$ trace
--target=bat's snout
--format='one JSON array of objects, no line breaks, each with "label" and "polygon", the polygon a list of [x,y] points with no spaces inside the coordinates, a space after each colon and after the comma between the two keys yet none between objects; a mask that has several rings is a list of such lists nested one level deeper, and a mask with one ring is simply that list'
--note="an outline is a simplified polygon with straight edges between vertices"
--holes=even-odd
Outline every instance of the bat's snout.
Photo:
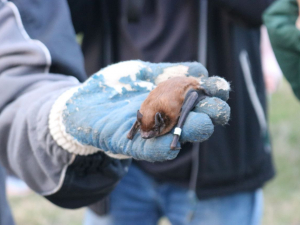
[{"label": "bat's snout", "polygon": [[155,132],[151,130],[152,131],[147,132],[143,131],[141,131],[141,137],[144,139],[148,139],[152,138],[156,136],[156,133]]}]

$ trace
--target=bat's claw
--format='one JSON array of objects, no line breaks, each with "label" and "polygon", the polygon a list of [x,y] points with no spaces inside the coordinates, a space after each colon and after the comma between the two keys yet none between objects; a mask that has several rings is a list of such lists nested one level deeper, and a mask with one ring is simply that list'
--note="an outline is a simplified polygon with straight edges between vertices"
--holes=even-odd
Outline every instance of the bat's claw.
[{"label": "bat's claw", "polygon": [[177,144],[179,140],[179,138],[180,136],[176,134],[175,133],[170,147],[172,150],[176,150]]}]

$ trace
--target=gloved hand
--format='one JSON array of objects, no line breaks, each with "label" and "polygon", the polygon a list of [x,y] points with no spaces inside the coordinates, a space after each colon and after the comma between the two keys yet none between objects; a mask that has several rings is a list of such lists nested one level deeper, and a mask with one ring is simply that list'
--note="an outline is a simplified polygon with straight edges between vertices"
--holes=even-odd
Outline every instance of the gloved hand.
[{"label": "gloved hand", "polygon": [[179,150],[171,150],[170,145],[173,137],[172,133],[167,134],[159,137],[145,140],[141,138],[139,133],[131,140],[127,139],[126,135],[135,121],[137,111],[149,93],[158,83],[175,76],[191,76],[202,77],[202,84],[208,94],[215,97],[205,99],[196,106],[194,111],[189,114],[182,131],[180,142],[201,142],[209,138],[213,132],[215,123],[223,125],[228,122],[230,113],[230,107],[225,102],[228,98],[230,86],[224,79],[217,77],[208,78],[207,70],[199,63],[194,62],[188,63],[163,63],[157,64],[139,61],[126,61],[106,67],[92,76],[80,86],[71,89],[61,95],[54,104],[51,111],[49,119],[49,125],[50,131],[55,141],[62,147],[68,151],[76,154],[85,155],[94,153],[98,151],[103,151],[111,157],[121,158],[132,157],[139,160],[156,161],[161,161],[173,159],[177,156]]}]

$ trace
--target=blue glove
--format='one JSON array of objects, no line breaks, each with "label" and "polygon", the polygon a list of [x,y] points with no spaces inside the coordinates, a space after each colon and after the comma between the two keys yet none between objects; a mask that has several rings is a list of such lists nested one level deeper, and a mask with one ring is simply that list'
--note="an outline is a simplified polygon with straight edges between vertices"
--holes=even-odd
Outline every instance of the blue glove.
[{"label": "blue glove", "polygon": [[194,62],[184,63],[163,63],[157,64],[139,61],[126,61],[106,67],[95,74],[82,84],[62,94],[53,105],[49,119],[50,131],[55,141],[62,147],[72,153],[86,155],[101,151],[112,157],[119,158],[132,157],[139,160],[156,161],[173,160],[179,152],[180,144],[179,142],[177,151],[169,149],[173,138],[173,133],[150,139],[142,139],[139,133],[130,141],[126,136],[136,119],[136,114],[138,110],[150,91],[159,83],[169,78],[177,76],[190,76],[201,77],[201,82],[207,93],[211,96],[198,103],[193,112],[190,113],[183,127],[180,142],[200,142],[209,138],[213,132],[215,124],[225,125],[229,121],[230,109],[226,102],[229,94],[230,86],[224,79],[217,77],[208,78],[207,70],[199,63]]}]

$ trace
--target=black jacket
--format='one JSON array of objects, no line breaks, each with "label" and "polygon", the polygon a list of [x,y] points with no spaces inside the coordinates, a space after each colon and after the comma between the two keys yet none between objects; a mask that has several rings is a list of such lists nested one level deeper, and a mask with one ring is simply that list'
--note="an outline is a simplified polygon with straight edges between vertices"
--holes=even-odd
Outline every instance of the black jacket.
[{"label": "black jacket", "polygon": [[[199,2],[195,0],[149,1],[144,1],[148,8],[137,7],[137,10],[129,10],[128,5],[133,1],[122,1],[124,4],[119,4],[115,1],[92,1],[69,0],[72,17],[76,31],[84,33],[83,46],[87,73],[93,73],[108,63],[137,58],[148,61],[188,61],[197,60],[198,56],[197,50],[198,38],[197,33],[207,32],[207,69],[211,75],[219,75],[231,82],[232,91],[228,102],[231,108],[231,118],[229,125],[222,127],[218,126],[209,140],[201,144],[197,151],[196,192],[199,199],[224,195],[244,191],[250,191],[262,187],[264,183],[274,176],[271,151],[266,120],[266,102],[259,47],[261,18],[262,12],[273,0],[208,0],[208,7],[207,30],[203,30],[198,20],[199,10]],[[141,168],[158,180],[173,182],[187,187],[191,185],[192,162],[192,146],[188,144],[181,151],[180,155],[173,161],[155,164],[144,162],[136,162]],[[145,32],[144,38],[141,42],[129,43],[124,34],[124,24],[137,19],[139,23],[148,23],[152,16],[153,23],[160,19],[162,23],[168,23],[154,39],[151,35],[147,36],[147,31],[152,29],[150,22],[140,33],[135,33],[134,26],[128,26],[129,32],[134,33],[132,40]],[[155,18],[155,7],[160,7],[160,11],[165,9],[165,15]],[[164,57],[160,49],[166,46],[170,46],[163,51],[171,53]],[[188,36],[179,36],[183,29],[187,29]],[[190,13],[180,14],[190,6]],[[179,50],[182,45],[189,53]],[[178,44],[176,49],[176,41],[183,44]],[[182,22],[182,27],[177,25]],[[173,17],[167,16],[173,13]],[[169,34],[169,40],[165,39]],[[148,45],[143,44],[148,41]],[[176,170],[176,176],[173,175]]]}]

